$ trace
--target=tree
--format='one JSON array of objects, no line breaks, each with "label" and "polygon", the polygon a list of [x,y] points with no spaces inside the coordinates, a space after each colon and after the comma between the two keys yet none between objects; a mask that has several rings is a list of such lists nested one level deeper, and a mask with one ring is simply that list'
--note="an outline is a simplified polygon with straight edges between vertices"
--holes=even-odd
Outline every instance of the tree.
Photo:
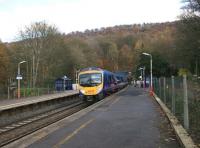
[{"label": "tree", "polygon": [[124,37],[119,36],[121,37],[117,40],[117,44],[119,49],[123,47],[125,45],[129,46],[131,48],[135,47],[136,41],[137,41],[137,37],[134,35],[128,35]]},{"label": "tree", "polygon": [[84,42],[78,39],[73,39],[68,42],[67,43],[67,44],[69,48],[69,53],[68,53],[69,55],[70,65],[68,65],[70,68],[71,74],[69,75],[73,76],[75,75],[76,71],[87,66],[87,61],[88,61],[90,60],[86,58],[86,53],[84,53],[83,48],[84,50],[85,46],[87,46]]},{"label": "tree", "polygon": [[200,0],[183,0],[183,3],[185,3],[185,6],[183,8],[185,11],[186,12],[182,15],[185,16],[190,16],[188,17],[199,16],[200,14]]},{"label": "tree", "polygon": [[[153,52],[152,54],[151,52],[153,64],[152,67],[153,76],[155,77],[168,76],[172,75],[169,63],[167,61],[162,55],[157,52]],[[150,58],[146,56],[141,54],[140,59],[139,65],[136,67],[138,67],[136,71],[137,76],[139,74],[138,71],[139,67],[144,67],[145,65],[145,76],[150,75]]]},{"label": "tree", "polygon": [[102,64],[101,66],[106,69],[113,71],[119,70],[118,69],[118,61],[117,63],[118,59],[118,51],[117,46],[114,42],[107,40],[101,40],[99,44],[100,48],[99,53],[101,61],[102,59]]},{"label": "tree", "polygon": [[119,69],[123,71],[132,71],[134,63],[133,62],[133,53],[131,49],[128,45],[125,44],[119,51],[119,58],[118,62],[119,66]]},{"label": "tree", "polygon": [[45,56],[41,57],[42,53],[44,55],[52,52],[49,50],[53,48],[49,48],[51,43],[53,37],[58,34],[58,31],[56,27],[55,26],[51,26],[47,24],[44,22],[37,22],[30,25],[31,26],[26,26],[24,30],[20,31],[20,37],[23,42],[24,49],[26,49],[26,52],[29,57],[30,61],[32,61],[32,70],[31,68],[32,74],[32,84],[34,88],[35,86],[37,81],[38,71],[39,70],[41,61],[43,57]]},{"label": "tree", "polygon": [[186,12],[182,14],[180,23],[177,26],[176,44],[177,52],[177,59],[181,60],[182,64],[183,63],[180,68],[186,68],[190,70],[193,74],[196,74],[200,72],[200,68],[198,68],[200,64],[200,17],[200,1],[198,0],[187,0],[183,1],[185,3],[185,6],[183,8],[185,11]]},{"label": "tree", "polygon": [[0,87],[1,89],[5,89],[7,85],[6,86],[7,82],[9,75],[9,59],[6,46],[0,41]]}]

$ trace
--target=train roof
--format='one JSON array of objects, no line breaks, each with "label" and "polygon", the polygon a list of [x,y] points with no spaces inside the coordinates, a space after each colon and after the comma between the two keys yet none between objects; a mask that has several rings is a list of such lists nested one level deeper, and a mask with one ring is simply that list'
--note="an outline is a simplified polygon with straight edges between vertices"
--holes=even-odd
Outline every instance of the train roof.
[{"label": "train roof", "polygon": [[103,71],[105,73],[110,73],[115,74],[113,72],[103,69],[96,67],[87,67],[89,68],[84,68],[79,71],[82,72],[95,70],[93,71]]},{"label": "train roof", "polygon": [[107,74],[114,74],[115,76],[122,77],[127,77],[129,72],[125,71],[112,72],[107,70],[96,67],[86,67],[88,68],[84,68],[79,71],[79,72],[92,71],[101,71]]},{"label": "train roof", "polygon": [[84,68],[80,70],[80,72],[93,70],[98,71],[103,71],[103,69],[96,67],[87,67],[89,68]]}]

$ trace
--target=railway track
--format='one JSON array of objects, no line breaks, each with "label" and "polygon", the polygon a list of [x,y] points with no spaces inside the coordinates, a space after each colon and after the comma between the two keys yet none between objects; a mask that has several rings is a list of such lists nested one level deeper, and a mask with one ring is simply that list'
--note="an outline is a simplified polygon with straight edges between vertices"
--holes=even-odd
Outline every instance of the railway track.
[{"label": "railway track", "polygon": [[38,130],[49,125],[58,121],[64,118],[73,114],[74,113],[79,111],[84,108],[88,106],[86,103],[79,101],[66,106],[52,111],[50,111],[48,112],[31,118],[18,122],[2,128],[0,128],[0,147],[1,147],[14,141],[25,136]]}]

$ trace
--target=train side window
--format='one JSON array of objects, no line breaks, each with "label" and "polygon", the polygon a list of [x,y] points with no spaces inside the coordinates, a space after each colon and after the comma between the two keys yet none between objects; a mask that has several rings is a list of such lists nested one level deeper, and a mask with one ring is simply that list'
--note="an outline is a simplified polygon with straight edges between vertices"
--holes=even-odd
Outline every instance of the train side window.
[{"label": "train side window", "polygon": [[109,82],[108,75],[106,75],[106,82],[108,85]]},{"label": "train side window", "polygon": [[108,83],[107,82],[107,75],[105,73],[104,78],[104,82]]},{"label": "train side window", "polygon": [[115,82],[114,77],[112,74],[111,79],[112,81],[110,82],[114,83]]},{"label": "train side window", "polygon": [[112,84],[112,77],[113,76],[109,75],[109,84]]}]

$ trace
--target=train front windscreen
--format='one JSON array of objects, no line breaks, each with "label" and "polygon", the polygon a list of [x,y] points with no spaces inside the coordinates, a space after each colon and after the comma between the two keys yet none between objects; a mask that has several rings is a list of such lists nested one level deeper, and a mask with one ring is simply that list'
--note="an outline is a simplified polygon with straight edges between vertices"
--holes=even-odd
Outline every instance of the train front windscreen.
[{"label": "train front windscreen", "polygon": [[102,82],[102,74],[100,73],[86,73],[88,74],[83,74],[79,75],[79,85],[83,87],[91,87],[100,85]]}]

